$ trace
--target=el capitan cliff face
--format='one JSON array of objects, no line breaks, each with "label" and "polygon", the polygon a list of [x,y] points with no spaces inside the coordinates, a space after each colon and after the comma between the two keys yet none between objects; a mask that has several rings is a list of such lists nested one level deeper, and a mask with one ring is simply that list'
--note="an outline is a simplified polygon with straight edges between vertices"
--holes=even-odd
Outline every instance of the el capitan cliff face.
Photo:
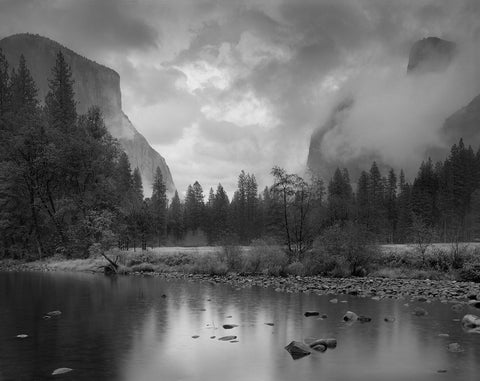
[{"label": "el capitan cliff face", "polygon": [[0,46],[10,65],[16,68],[20,54],[25,56],[29,68],[39,90],[38,96],[40,101],[43,101],[48,91],[48,80],[51,76],[51,69],[54,65],[57,53],[60,49],[65,57],[66,62],[71,66],[73,79],[75,80],[74,88],[77,105],[77,110],[79,114],[85,113],[93,104],[99,106],[104,115],[105,123],[111,134],[118,139],[129,158],[132,168],[138,167],[142,176],[145,196],[149,197],[151,193],[154,172],[157,166],[161,169],[168,193],[173,194],[175,187],[170,171],[164,158],[150,146],[145,137],[138,132],[122,110],[120,83],[120,75],[113,70],[81,56],[69,49],[50,39],[38,35],[26,34],[16,34],[0,40]]}]

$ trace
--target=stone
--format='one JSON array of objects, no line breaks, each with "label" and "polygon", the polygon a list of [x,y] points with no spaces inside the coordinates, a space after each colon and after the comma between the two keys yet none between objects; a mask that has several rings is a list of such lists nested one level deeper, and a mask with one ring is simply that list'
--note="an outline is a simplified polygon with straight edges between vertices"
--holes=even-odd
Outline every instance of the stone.
[{"label": "stone", "polygon": [[232,329],[236,327],[238,327],[238,325],[234,324],[224,324],[222,327],[225,329]]},{"label": "stone", "polygon": [[437,335],[440,337],[449,337],[450,335],[446,333],[441,333]]},{"label": "stone", "polygon": [[474,300],[470,300],[468,303],[469,306],[473,307],[478,308],[480,309],[480,301]]},{"label": "stone", "polygon": [[343,321],[348,322],[352,322],[358,320],[358,315],[356,313],[349,311],[347,311],[343,317]]},{"label": "stone", "polygon": [[321,344],[318,344],[313,346],[311,345],[310,344],[310,348],[314,349],[316,351],[320,352],[324,352],[328,349],[327,348],[325,345]]},{"label": "stone", "polygon": [[215,339],[217,337],[215,336],[210,336],[210,339]]},{"label": "stone", "polygon": [[448,351],[454,353],[459,353],[464,351],[464,350],[459,343],[449,343],[447,347]]},{"label": "stone", "polygon": [[319,316],[319,312],[315,311],[306,311],[304,314],[305,317],[315,316]]},{"label": "stone", "polygon": [[447,373],[447,370],[443,369],[439,369],[438,371],[437,369],[437,373]]},{"label": "stone", "polygon": [[304,357],[311,354],[310,347],[309,347],[305,344],[301,342],[295,341],[293,341],[288,344],[285,348],[289,353],[294,360],[296,360]]},{"label": "stone", "polygon": [[451,309],[453,310],[451,311],[457,312],[461,312],[463,310],[464,306],[465,305],[461,304],[457,303],[457,304],[452,305]]},{"label": "stone", "polygon": [[49,316],[57,316],[61,315],[61,311],[55,310],[56,311],[51,311],[46,314]]},{"label": "stone", "polygon": [[392,323],[395,322],[396,318],[392,316],[386,316],[384,319],[385,323],[386,322]]},{"label": "stone", "polygon": [[72,371],[73,371],[73,369],[64,367],[56,369],[52,372],[52,375],[58,375],[68,373]]},{"label": "stone", "polygon": [[195,339],[199,338],[201,336],[197,335],[193,335],[192,338]]},{"label": "stone", "polygon": [[269,323],[263,323],[266,325],[270,326],[274,326],[274,323],[267,322]]},{"label": "stone", "polygon": [[233,336],[225,336],[218,339],[218,340],[223,341],[229,341],[237,339],[237,336],[231,335]]},{"label": "stone", "polygon": [[329,300],[329,302],[334,304],[338,303],[338,299],[336,298],[332,298],[334,299]]},{"label": "stone", "polygon": [[21,339],[28,338],[28,335],[26,334],[18,334],[16,337]]},{"label": "stone", "polygon": [[232,343],[237,343],[240,341],[238,340],[232,340],[228,342]]},{"label": "stone", "polygon": [[468,314],[464,316],[461,321],[463,327],[469,329],[475,329],[480,328],[480,318],[477,316],[472,314]]},{"label": "stone", "polygon": [[424,309],[420,307],[416,307],[412,313],[413,314],[416,316],[424,316],[428,315],[428,312]]},{"label": "stone", "polygon": [[371,322],[372,318],[365,316],[361,315],[359,316],[358,317],[358,321],[361,321],[359,322],[364,323]]},{"label": "stone", "polygon": [[322,338],[323,339],[318,339],[311,342],[309,345],[312,348],[318,345],[322,345],[326,347],[327,348],[332,349],[336,348],[337,344],[337,340],[334,338],[328,338],[324,339]]}]

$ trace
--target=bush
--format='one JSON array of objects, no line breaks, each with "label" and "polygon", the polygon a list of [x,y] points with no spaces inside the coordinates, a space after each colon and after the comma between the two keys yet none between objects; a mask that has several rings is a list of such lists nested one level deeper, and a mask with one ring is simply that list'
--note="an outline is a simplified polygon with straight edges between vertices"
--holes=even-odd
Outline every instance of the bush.
[{"label": "bush", "polygon": [[463,267],[459,272],[459,274],[460,280],[464,281],[480,283],[480,265],[479,263],[476,263],[472,264],[468,264]]},{"label": "bush", "polygon": [[259,239],[252,242],[252,244],[244,260],[244,271],[248,273],[261,273],[267,275],[279,276],[285,272],[285,269],[288,263],[288,256],[282,247],[280,246],[274,241],[268,239],[264,240]]},{"label": "bush", "polygon": [[326,229],[315,241],[313,251],[318,256],[317,271],[326,275],[337,276],[347,276],[351,275],[358,276],[365,276],[368,272],[371,266],[371,257],[378,252],[376,246],[368,245],[368,235],[362,225],[352,223],[348,223],[344,226],[336,225]]},{"label": "bush", "polygon": [[288,265],[285,270],[286,274],[297,276],[304,276],[305,274],[305,268],[303,264],[303,263],[297,261]]},{"label": "bush", "polygon": [[217,254],[217,256],[220,262],[223,262],[229,271],[237,272],[241,272],[243,268],[243,260],[241,247],[232,245],[224,245],[221,252]]}]

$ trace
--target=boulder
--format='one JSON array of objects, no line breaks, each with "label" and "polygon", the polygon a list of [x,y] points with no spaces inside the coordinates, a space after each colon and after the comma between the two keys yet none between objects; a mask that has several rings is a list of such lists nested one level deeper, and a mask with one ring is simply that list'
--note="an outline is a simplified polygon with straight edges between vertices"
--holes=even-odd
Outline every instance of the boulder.
[{"label": "boulder", "polygon": [[319,312],[317,311],[306,311],[304,314],[305,317],[315,316],[319,316]]},{"label": "boulder", "polygon": [[274,323],[267,322],[269,323],[265,323],[265,325],[272,326],[274,326]]},{"label": "boulder", "polygon": [[21,339],[28,338],[28,335],[26,334],[18,334],[16,337]]},{"label": "boulder", "polygon": [[334,304],[338,303],[338,299],[336,298],[334,298],[329,301],[329,302]]},{"label": "boulder", "polygon": [[472,314],[468,314],[463,317],[461,322],[463,327],[471,329],[480,328],[480,318],[477,316]]},{"label": "boulder", "polygon": [[296,360],[311,354],[310,347],[305,344],[301,342],[295,341],[291,341],[285,348],[289,353],[294,360]]},{"label": "boulder", "polygon": [[464,350],[460,345],[459,343],[449,343],[447,347],[448,351],[454,353],[459,353],[464,351]]},{"label": "boulder", "polygon": [[473,307],[478,308],[480,309],[480,301],[474,300],[470,300],[468,303],[469,306]]},{"label": "boulder", "polygon": [[232,329],[236,327],[238,327],[238,325],[234,324],[224,324],[222,327],[225,329]]},{"label": "boulder", "polygon": [[308,345],[312,348],[313,348],[318,345],[322,345],[326,347],[327,348],[332,349],[336,348],[337,344],[337,340],[334,338],[329,338],[323,339],[324,338],[315,340]]},{"label": "boulder", "polygon": [[420,307],[416,307],[412,313],[413,315],[418,316],[424,316],[428,315],[428,312],[424,309]]},{"label": "boulder", "polygon": [[51,311],[46,314],[49,316],[57,316],[61,315],[61,311],[55,310],[56,311]]},{"label": "boulder", "polygon": [[362,323],[366,323],[371,321],[372,319],[372,318],[365,316],[362,315],[358,316],[358,321],[360,321]]},{"label": "boulder", "polygon": [[223,341],[229,341],[234,340],[238,337],[237,336],[233,336],[234,335],[230,336],[225,336],[218,339],[218,340]]},{"label": "boulder", "polygon": [[72,371],[74,369],[63,367],[65,368],[61,368],[55,369],[52,373],[52,375],[58,375],[67,373]]},{"label": "boulder", "polygon": [[385,323],[386,322],[392,323],[395,322],[396,318],[392,316],[386,316],[384,319]]},{"label": "boulder", "polygon": [[343,321],[347,322],[351,322],[359,320],[358,319],[358,315],[356,313],[349,311],[347,311],[343,317]]},{"label": "boulder", "polygon": [[463,304],[458,303],[453,305],[452,305],[451,309],[453,310],[451,311],[457,312],[461,312],[463,310],[464,306]]},{"label": "boulder", "polygon": [[321,344],[319,344],[312,346],[311,344],[310,347],[311,348],[316,351],[320,352],[324,352],[328,349],[327,348],[325,345]]}]

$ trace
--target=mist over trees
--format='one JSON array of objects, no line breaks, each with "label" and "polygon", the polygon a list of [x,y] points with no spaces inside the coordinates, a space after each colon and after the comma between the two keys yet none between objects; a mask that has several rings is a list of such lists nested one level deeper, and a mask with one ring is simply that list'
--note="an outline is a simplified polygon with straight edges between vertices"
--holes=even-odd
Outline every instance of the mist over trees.
[{"label": "mist over trees", "polygon": [[114,246],[125,250],[170,245],[198,246],[203,245],[249,245],[260,240],[285,247],[291,261],[300,261],[317,237],[342,229],[351,237],[361,237],[362,241],[378,243],[407,243],[416,241],[421,234],[427,233],[431,241],[470,241],[480,238],[480,150],[475,151],[461,140],[451,147],[450,155],[443,161],[434,163],[429,158],[420,164],[418,173],[411,183],[407,181],[403,172],[396,173],[392,168],[384,174],[375,162],[361,173],[358,179],[351,179],[347,169],[338,168],[327,182],[311,173],[306,179],[278,167],[271,168],[272,184],[259,191],[255,175],[242,170],[238,175],[237,188],[230,200],[221,183],[206,191],[197,180],[187,187],[183,201],[177,191],[169,201],[161,170],[157,168],[154,175],[152,196],[145,199],[140,171],[131,167],[127,156],[107,131],[100,110],[93,106],[85,115],[77,115],[71,70],[59,52],[49,80],[49,91],[43,103],[39,102],[36,88],[23,55],[19,59],[18,67],[11,69],[0,50],[0,256],[17,258],[37,258],[57,254],[69,257],[85,257]]}]

